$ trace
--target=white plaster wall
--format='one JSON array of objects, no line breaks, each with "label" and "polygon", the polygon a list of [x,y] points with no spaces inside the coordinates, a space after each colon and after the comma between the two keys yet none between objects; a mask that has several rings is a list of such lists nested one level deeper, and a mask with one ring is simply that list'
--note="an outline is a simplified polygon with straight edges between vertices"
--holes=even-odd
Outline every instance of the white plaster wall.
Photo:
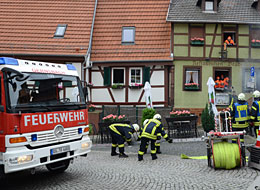
[{"label": "white plaster wall", "polygon": [[80,79],[82,79],[81,74],[81,65],[83,64],[79,63],[72,63],[72,65],[74,65],[78,73]]},{"label": "white plaster wall", "polygon": [[92,89],[92,94],[91,101],[96,102],[112,102],[111,96],[110,95],[107,89]]},{"label": "white plaster wall", "polygon": [[151,85],[164,85],[164,71],[154,71],[151,77],[150,81]]},{"label": "white plaster wall", "polygon": [[104,84],[103,78],[100,72],[92,72],[92,82],[94,86],[103,86]]},{"label": "white plaster wall", "polygon": [[[152,101],[164,101],[164,97],[165,93],[164,92],[164,88],[152,88],[151,91]],[[145,93],[142,99],[142,102],[145,102]]]},{"label": "white plaster wall", "polygon": [[143,88],[139,89],[129,89],[128,92],[128,98],[129,102],[138,102],[139,99],[142,92]]},{"label": "white plaster wall", "polygon": [[111,89],[113,95],[115,100],[115,102],[125,102],[125,91],[127,90],[123,89]]}]

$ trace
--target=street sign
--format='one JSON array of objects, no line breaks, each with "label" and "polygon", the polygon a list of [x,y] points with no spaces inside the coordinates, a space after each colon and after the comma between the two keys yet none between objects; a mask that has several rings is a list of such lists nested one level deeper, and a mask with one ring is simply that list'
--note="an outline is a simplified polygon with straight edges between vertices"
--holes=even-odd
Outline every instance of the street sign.
[{"label": "street sign", "polygon": [[251,67],[250,73],[251,77],[254,77],[255,72],[255,68],[253,67]]}]

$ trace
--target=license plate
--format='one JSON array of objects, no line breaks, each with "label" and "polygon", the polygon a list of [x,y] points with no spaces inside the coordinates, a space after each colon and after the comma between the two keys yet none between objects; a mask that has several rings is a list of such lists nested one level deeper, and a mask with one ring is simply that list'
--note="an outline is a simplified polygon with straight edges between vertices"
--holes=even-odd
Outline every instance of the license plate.
[{"label": "license plate", "polygon": [[70,151],[70,146],[68,145],[66,146],[55,148],[50,150],[51,155],[55,155],[61,153],[67,152]]}]

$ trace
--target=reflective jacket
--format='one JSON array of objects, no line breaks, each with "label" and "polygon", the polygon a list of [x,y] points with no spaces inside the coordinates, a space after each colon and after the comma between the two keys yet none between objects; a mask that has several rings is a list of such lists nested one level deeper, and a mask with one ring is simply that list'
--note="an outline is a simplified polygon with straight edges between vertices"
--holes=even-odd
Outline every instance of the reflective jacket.
[{"label": "reflective jacket", "polygon": [[233,118],[233,127],[236,128],[243,128],[248,127],[248,123],[247,123],[249,119],[249,107],[247,102],[243,103],[245,104],[235,103],[234,103],[232,108],[231,111],[232,112],[231,114]]},{"label": "reflective jacket", "polygon": [[250,118],[253,122],[254,120],[254,125],[259,126],[260,124],[260,111],[259,104],[260,106],[260,101],[254,101],[251,108],[251,114]]},{"label": "reflective jacket", "polygon": [[131,141],[131,135],[133,134],[134,130],[134,128],[130,125],[126,124],[114,123],[116,124],[112,124],[109,126],[110,130],[111,130],[121,136],[127,140],[125,141]]},{"label": "reflective jacket", "polygon": [[164,139],[168,138],[168,136],[165,132],[163,127],[160,121],[155,119],[150,119],[148,122],[143,128],[141,135],[141,137],[145,137],[153,140],[157,140],[157,136],[160,132]]}]

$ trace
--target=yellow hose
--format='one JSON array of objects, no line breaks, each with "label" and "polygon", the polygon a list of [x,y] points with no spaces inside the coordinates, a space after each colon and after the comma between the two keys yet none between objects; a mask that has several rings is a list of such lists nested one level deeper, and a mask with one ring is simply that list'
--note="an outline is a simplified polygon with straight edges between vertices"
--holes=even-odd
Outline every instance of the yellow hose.
[{"label": "yellow hose", "polygon": [[225,142],[219,142],[213,144],[213,150],[214,162],[215,168],[219,168],[230,169],[240,166],[240,153],[238,144]]}]

